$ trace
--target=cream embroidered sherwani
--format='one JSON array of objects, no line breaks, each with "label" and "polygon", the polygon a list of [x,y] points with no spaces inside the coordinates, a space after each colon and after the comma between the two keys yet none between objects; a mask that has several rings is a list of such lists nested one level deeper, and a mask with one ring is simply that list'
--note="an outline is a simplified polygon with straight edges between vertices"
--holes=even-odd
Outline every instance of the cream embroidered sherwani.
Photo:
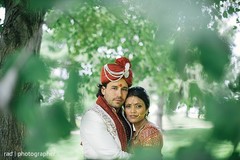
[{"label": "cream embroidered sherwani", "polygon": [[114,122],[110,116],[100,107],[100,106],[96,105],[94,107],[87,111],[83,117],[82,116],[80,127],[80,134],[83,147],[84,157],[88,159],[128,159],[130,156],[130,154],[121,150],[121,145]]}]

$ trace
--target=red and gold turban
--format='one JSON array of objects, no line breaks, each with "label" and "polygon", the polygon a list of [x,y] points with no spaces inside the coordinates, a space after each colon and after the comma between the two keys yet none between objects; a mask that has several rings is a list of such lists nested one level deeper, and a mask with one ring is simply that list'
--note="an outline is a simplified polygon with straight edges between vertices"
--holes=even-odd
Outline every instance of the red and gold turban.
[{"label": "red and gold turban", "polygon": [[101,75],[100,80],[101,80],[101,84],[106,84],[113,81],[117,81],[123,78],[127,83],[129,87],[132,85],[132,75],[131,64],[129,60],[125,57],[121,57],[116,59],[114,64],[106,64],[102,67],[101,71]]}]

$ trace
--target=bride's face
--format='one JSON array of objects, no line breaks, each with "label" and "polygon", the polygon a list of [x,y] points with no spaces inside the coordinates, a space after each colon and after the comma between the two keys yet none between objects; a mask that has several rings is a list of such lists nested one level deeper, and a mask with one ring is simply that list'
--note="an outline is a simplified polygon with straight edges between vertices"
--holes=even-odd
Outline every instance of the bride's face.
[{"label": "bride's face", "polygon": [[143,100],[135,96],[131,96],[127,98],[125,104],[125,110],[126,116],[129,121],[134,124],[140,122],[144,119],[145,119],[147,112],[148,112],[146,108],[145,104]]}]

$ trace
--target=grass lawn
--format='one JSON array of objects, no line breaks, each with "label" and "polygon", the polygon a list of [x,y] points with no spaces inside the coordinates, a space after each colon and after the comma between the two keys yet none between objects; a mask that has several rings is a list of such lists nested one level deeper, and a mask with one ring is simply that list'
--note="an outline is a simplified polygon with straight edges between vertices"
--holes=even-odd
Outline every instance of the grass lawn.
[{"label": "grass lawn", "polygon": [[168,130],[163,132],[164,136],[164,146],[162,152],[164,156],[164,160],[174,160],[176,151],[181,147],[183,147],[190,146],[193,142],[198,140],[207,142],[207,146],[205,146],[208,151],[216,158],[219,160],[224,159],[230,155],[232,151],[232,144],[231,146],[230,142],[208,141],[207,138],[211,132],[212,131],[208,128],[189,128],[185,129],[174,129]]},{"label": "grass lawn", "polygon": [[75,130],[77,131],[73,131],[71,135],[68,139],[59,141],[58,143],[50,144],[49,147],[48,152],[52,153],[54,155],[48,158],[51,160],[83,160],[83,153],[82,148],[80,144],[80,139],[79,130]]},{"label": "grass lawn", "polygon": [[[164,144],[163,148],[162,153],[164,157],[164,160],[174,160],[176,151],[181,147],[185,146],[185,147],[190,145],[196,140],[204,141],[204,140],[208,142],[206,148],[214,155],[217,159],[222,160],[231,154],[232,148],[231,144],[228,142],[219,142],[213,141],[209,142],[207,138],[211,132],[211,126],[204,127],[204,123],[203,120],[194,119],[179,117],[174,117],[171,122],[172,126],[170,126],[170,122],[163,121],[166,128],[163,132],[164,138]],[[79,130],[73,132],[69,138],[70,139],[63,140],[49,146],[49,150],[47,151],[54,153],[54,156],[49,157],[50,160],[83,160],[83,155],[82,148],[80,144],[80,139]]]},{"label": "grass lawn", "polygon": [[167,130],[163,132],[164,138],[164,144],[162,152],[163,152],[164,158],[165,159],[172,159],[174,158],[174,154],[177,150],[180,147],[187,146],[191,144],[193,139],[200,137],[207,134],[209,129],[193,129],[190,128],[186,129],[175,129]]}]

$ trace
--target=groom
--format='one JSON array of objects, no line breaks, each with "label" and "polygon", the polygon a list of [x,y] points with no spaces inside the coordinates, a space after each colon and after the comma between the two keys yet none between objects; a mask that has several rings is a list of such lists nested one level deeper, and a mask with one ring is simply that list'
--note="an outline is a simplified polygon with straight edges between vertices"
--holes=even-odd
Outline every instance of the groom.
[{"label": "groom", "polygon": [[96,103],[93,107],[88,110],[82,118],[80,126],[80,132],[83,148],[85,158],[90,159],[126,159],[130,158],[130,154],[126,152],[127,150],[127,145],[132,135],[132,129],[130,123],[126,119],[123,112],[122,107],[128,93],[128,89],[132,84],[132,75],[131,64],[129,60],[124,57],[116,59],[115,63],[110,64],[106,64],[102,67],[99,88],[97,95]]}]

